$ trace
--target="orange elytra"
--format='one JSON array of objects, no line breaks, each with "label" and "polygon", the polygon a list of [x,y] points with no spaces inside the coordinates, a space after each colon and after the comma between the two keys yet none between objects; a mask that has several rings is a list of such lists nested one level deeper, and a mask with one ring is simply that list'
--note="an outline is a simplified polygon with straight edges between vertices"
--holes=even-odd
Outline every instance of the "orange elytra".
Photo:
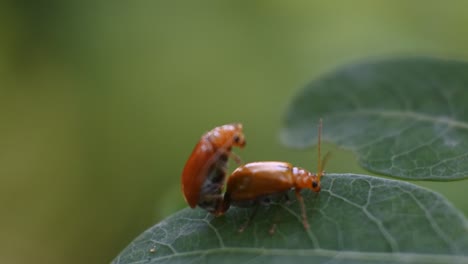
[{"label": "orange elytra", "polygon": [[246,143],[243,131],[243,126],[239,123],[234,123],[217,127],[203,135],[188,159],[183,170],[181,179],[182,183],[182,192],[186,201],[192,209],[198,206],[205,209],[210,212],[214,213],[222,201],[222,191],[225,181],[227,170],[227,162],[229,157],[233,157],[240,164],[240,159],[231,152],[233,146],[243,148]]}]

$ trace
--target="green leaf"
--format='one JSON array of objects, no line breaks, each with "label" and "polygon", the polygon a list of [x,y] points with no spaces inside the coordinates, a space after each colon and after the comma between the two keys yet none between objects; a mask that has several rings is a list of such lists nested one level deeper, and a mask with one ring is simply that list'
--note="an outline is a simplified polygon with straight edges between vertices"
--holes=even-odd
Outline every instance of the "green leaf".
[{"label": "green leaf", "polygon": [[[243,233],[238,233],[238,229],[246,220],[253,209],[231,208],[225,216],[216,218],[201,209],[186,209],[179,212],[147,230],[133,241],[112,263],[132,263],[326,263],[464,263],[468,263],[468,222],[445,198],[436,193],[409,183],[361,175],[343,174],[328,174],[322,180],[322,190],[318,196],[310,191],[303,191],[306,204],[308,218],[311,228],[307,233],[301,222],[299,205],[294,198],[290,204],[281,203],[261,208],[257,215]],[[268,232],[273,223],[277,225],[276,232],[272,235]]]},{"label": "green leaf", "polygon": [[316,143],[316,128],[319,118],[323,118],[324,126],[324,139],[353,150],[359,157],[360,164],[368,170],[396,177],[418,180],[454,180],[468,177],[468,63],[455,61],[421,58],[378,61],[347,66],[317,80],[306,86],[291,103],[286,116],[285,125],[282,132],[282,139],[285,144],[295,147],[305,147]]}]

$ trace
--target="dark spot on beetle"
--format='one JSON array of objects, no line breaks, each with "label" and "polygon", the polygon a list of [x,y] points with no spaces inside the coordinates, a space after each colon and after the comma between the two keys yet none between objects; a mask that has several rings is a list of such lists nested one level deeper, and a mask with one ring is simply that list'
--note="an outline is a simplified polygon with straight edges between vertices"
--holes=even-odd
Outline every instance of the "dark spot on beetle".
[{"label": "dark spot on beetle", "polygon": [[312,181],[312,187],[315,188],[318,186],[318,183],[314,181],[313,183]]},{"label": "dark spot on beetle", "polygon": [[228,155],[224,154],[222,154],[221,156],[220,154],[219,160],[223,162],[221,165],[222,167],[228,160]]}]

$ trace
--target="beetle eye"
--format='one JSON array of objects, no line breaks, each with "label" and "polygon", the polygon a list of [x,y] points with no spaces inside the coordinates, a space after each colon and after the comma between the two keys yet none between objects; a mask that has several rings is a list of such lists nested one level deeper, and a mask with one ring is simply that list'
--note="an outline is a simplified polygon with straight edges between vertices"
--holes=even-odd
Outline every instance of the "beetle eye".
[{"label": "beetle eye", "polygon": [[317,188],[318,184],[318,183],[314,181],[313,183],[312,181],[312,186],[313,188]]},{"label": "beetle eye", "polygon": [[235,143],[239,143],[240,139],[241,138],[237,135],[235,135],[233,139],[233,140]]}]

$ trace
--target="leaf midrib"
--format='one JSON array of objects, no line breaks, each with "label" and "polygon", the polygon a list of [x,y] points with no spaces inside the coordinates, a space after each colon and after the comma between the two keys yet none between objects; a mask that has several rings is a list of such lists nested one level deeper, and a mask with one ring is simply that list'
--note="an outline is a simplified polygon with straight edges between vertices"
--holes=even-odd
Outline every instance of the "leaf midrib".
[{"label": "leaf midrib", "polygon": [[444,124],[450,127],[454,127],[463,129],[468,130],[468,123],[454,119],[455,118],[445,116],[441,116],[437,117],[428,115],[426,114],[407,110],[403,111],[393,110],[371,109],[360,109],[358,110],[350,111],[346,112],[332,113],[332,115],[344,115],[348,116],[359,115],[371,115],[387,117],[410,118],[419,121],[423,121],[438,124]]},{"label": "leaf midrib", "polygon": [[[322,249],[302,249],[298,250],[288,249],[276,249],[254,248],[226,247],[218,248],[202,250],[197,250],[169,255],[158,258],[151,259],[153,262],[165,260],[176,257],[184,257],[200,255],[206,255],[220,253],[233,253],[240,254],[244,253],[251,254],[257,254],[261,256],[271,255],[290,256],[323,257],[330,257],[336,259],[369,260],[382,261],[398,260],[400,264],[406,262],[417,263],[466,263],[468,260],[468,256],[458,255],[426,254],[424,253],[397,253],[375,252],[342,251]],[[131,262],[133,264],[145,262],[149,261],[146,259],[141,261]]]}]

